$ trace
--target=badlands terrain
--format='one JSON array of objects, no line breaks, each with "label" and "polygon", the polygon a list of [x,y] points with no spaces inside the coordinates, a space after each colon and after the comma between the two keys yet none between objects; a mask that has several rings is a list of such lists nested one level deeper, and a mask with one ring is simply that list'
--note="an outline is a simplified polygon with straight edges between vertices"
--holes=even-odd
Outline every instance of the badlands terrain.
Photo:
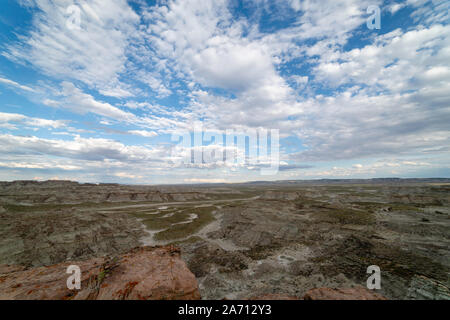
[{"label": "badlands terrain", "polygon": [[[76,261],[110,261],[119,255],[139,261],[144,256],[159,255],[165,264],[171,264],[173,252],[180,257],[197,281],[199,293],[187,290],[176,295],[207,299],[237,299],[276,294],[301,298],[312,288],[351,288],[366,285],[368,265],[378,265],[381,269],[381,289],[376,292],[389,299],[450,299],[450,179],[374,179],[370,180],[345,180],[258,182],[241,184],[229,184],[166,186],[132,186],[112,184],[83,184],[67,181],[28,181],[0,182],[0,266],[0,296],[13,286],[7,281],[30,278],[23,273],[14,277],[1,276],[16,270],[33,274],[44,272],[51,266]],[[132,249],[143,246],[164,246],[164,249]],[[180,264],[177,269],[184,270],[184,264]]]}]

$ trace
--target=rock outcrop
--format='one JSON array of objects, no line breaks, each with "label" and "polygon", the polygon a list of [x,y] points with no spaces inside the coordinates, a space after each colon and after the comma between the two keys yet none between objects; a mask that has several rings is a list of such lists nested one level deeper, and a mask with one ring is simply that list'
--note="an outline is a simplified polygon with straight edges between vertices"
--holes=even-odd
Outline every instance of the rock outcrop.
[{"label": "rock outcrop", "polygon": [[93,203],[114,202],[112,203],[145,201],[152,202],[169,202],[201,200],[210,199],[206,194],[188,189],[181,191],[175,191],[168,188],[164,188],[148,186],[132,186],[113,184],[80,184],[76,182],[68,181],[46,181],[42,182],[34,181],[15,181],[13,182],[0,182],[0,204],[19,205],[58,204],[76,204],[89,202]]},{"label": "rock outcrop", "polygon": [[449,287],[444,284],[440,282],[421,275],[415,275],[411,281],[408,291],[407,299],[416,300],[450,300],[450,291]]},{"label": "rock outcrop", "polygon": [[140,239],[145,236],[141,223],[133,217],[126,213],[105,214],[89,210],[84,211],[73,209],[63,208],[65,209],[38,211],[25,211],[0,213],[0,264],[21,265],[28,267],[38,267],[57,264],[66,261],[75,261],[110,255],[118,255],[141,245]]},{"label": "rock outcrop", "polygon": [[310,290],[304,295],[303,299],[306,300],[386,300],[386,298],[379,294],[362,287],[356,287],[352,288],[339,289],[325,288],[318,288]]},{"label": "rock outcrop", "polygon": [[[42,267],[24,270],[20,267],[10,266],[0,266],[0,300],[12,300],[16,299],[25,300],[91,300],[98,299],[117,300],[121,299],[134,300],[142,299],[147,300],[180,300],[201,299],[196,278],[189,270],[184,262],[180,257],[180,251],[171,246],[167,247],[142,247],[136,248],[125,254],[112,258],[95,258],[90,260],[75,262],[66,262],[46,267]],[[81,290],[68,290],[67,285],[67,280],[71,275],[66,273],[68,265],[78,265],[81,270]]]}]

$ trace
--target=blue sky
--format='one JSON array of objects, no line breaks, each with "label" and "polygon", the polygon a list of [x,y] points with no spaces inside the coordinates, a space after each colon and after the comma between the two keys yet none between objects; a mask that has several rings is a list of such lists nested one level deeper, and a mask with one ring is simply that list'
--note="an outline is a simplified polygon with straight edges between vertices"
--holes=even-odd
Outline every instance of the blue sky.
[{"label": "blue sky", "polygon": [[[450,47],[449,2],[420,0],[389,1],[377,0],[272,1],[264,0],[171,1],[117,0],[3,0],[0,17],[0,180],[33,179],[68,179],[86,182],[111,182],[144,184],[214,182],[237,182],[253,180],[395,177],[450,177]],[[278,130],[280,141],[278,170],[270,175],[262,175],[260,168],[267,165],[267,158],[256,164],[215,161],[187,165],[176,160],[196,149],[177,144],[175,136],[191,131],[200,124],[205,132],[219,135],[234,130],[240,135],[257,130]],[[380,8],[380,29],[367,28],[372,14],[366,10],[370,5]],[[229,149],[214,140],[203,144],[219,153]],[[236,152],[248,153],[248,149],[235,146]]]}]

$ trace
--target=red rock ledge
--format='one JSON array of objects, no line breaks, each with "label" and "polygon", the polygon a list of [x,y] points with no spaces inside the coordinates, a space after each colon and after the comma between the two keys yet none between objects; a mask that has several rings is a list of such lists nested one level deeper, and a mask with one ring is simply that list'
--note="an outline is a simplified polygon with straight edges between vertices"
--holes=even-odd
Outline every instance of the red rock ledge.
[{"label": "red rock ledge", "polygon": [[[197,280],[180,257],[180,251],[170,246],[165,247],[139,247],[125,254],[112,258],[95,258],[87,261],[67,262],[45,267],[40,267],[27,270],[16,266],[0,266],[0,300],[18,299],[23,300],[51,300],[72,299],[93,300],[97,299],[118,300],[122,299],[133,300],[141,299],[160,300],[181,300],[200,299]],[[81,270],[81,290],[69,290],[66,283],[69,276],[66,272],[68,265],[78,265]]]}]

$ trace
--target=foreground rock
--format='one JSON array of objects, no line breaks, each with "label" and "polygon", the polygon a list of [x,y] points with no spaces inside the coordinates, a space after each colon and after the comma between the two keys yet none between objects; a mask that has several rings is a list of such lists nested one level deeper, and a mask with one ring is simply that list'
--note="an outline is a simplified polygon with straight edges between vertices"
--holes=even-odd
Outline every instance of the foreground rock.
[{"label": "foreground rock", "polygon": [[310,290],[305,294],[304,299],[307,300],[386,300],[386,298],[379,294],[375,292],[369,290],[362,287],[357,287],[353,288],[340,289],[322,288],[318,288]]},{"label": "foreground rock", "polygon": [[251,298],[248,300],[301,300],[301,299],[297,297],[291,296],[284,294],[265,294],[263,295],[258,295]]},{"label": "foreground rock", "polygon": [[[122,299],[133,300],[139,299],[152,300],[179,300],[200,299],[198,287],[196,278],[189,270],[181,258],[178,250],[171,247],[139,247],[115,258],[97,258],[85,261],[61,263],[56,265],[23,270],[9,266],[0,266],[0,299],[52,300],[72,299],[91,300],[111,299],[116,300]],[[69,290],[66,283],[69,276],[66,272],[68,265],[78,265],[81,270],[81,290]]]}]

